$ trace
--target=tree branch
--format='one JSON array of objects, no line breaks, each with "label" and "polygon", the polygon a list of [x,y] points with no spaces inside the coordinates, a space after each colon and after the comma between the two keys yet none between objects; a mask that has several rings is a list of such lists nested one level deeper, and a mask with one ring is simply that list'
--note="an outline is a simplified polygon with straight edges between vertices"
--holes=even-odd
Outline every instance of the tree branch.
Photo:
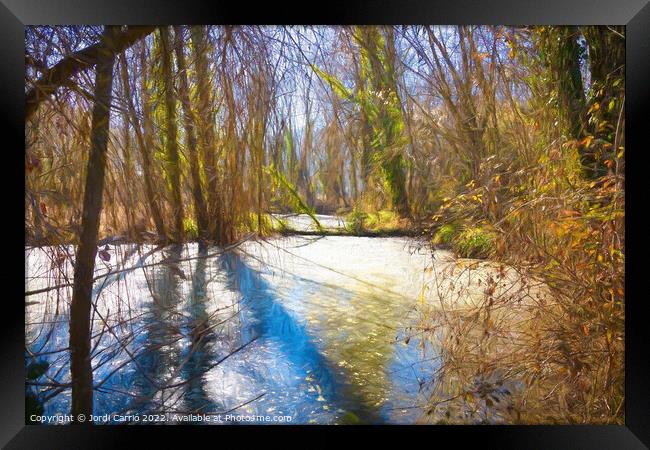
[{"label": "tree branch", "polygon": [[[26,93],[26,121],[34,114],[41,102],[72,77],[83,70],[95,65],[98,54],[107,44],[99,42],[67,56],[45,72],[35,83],[33,88]],[[114,53],[119,53],[155,30],[155,26],[130,26],[126,30],[115,33],[113,45]]]}]

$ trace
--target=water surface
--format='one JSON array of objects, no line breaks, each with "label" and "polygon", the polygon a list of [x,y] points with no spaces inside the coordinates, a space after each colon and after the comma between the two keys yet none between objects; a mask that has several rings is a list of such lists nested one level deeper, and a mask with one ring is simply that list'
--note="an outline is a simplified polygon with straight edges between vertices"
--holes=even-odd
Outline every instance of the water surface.
[{"label": "water surface", "polygon": [[[96,384],[94,414],[129,413],[221,413],[290,416],[292,423],[416,423],[426,396],[424,381],[435,371],[435,352],[415,337],[405,340],[404,327],[410,324],[427,265],[432,264],[430,252],[406,238],[386,238],[293,236],[246,243],[235,250],[223,253],[217,248],[201,249],[195,244],[161,250],[130,245],[111,247],[111,262],[97,261],[97,274],[125,266],[137,268],[97,280],[94,293],[97,306],[93,316],[93,363]],[[46,376],[59,383],[68,382],[68,304],[71,287],[26,296],[27,349],[50,363]],[[26,250],[27,292],[64,283],[73,276],[69,258],[55,248]],[[45,401],[45,414],[68,413],[70,390],[64,390]]]}]

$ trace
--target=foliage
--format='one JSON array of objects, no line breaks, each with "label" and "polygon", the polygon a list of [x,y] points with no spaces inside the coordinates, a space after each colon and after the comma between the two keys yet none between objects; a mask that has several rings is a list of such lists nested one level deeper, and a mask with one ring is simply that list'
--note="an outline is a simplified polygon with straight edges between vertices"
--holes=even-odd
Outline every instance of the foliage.
[{"label": "foliage", "polygon": [[439,227],[435,233],[432,239],[432,244],[436,245],[441,244],[447,245],[451,244],[452,240],[457,233],[458,229],[456,225],[451,223],[447,223]]},{"label": "foliage", "polygon": [[367,218],[364,224],[366,228],[372,231],[380,231],[388,232],[397,230],[403,227],[403,222],[398,213],[392,210],[379,210],[379,211],[368,213]]},{"label": "foliage", "polygon": [[353,234],[362,234],[366,232],[381,234],[386,232],[387,234],[408,230],[411,225],[409,221],[403,218],[396,212],[392,210],[382,210],[371,212],[364,212],[359,206],[355,206],[350,213],[345,216],[345,227],[347,231]]},{"label": "foliage", "polygon": [[434,245],[449,245],[455,252],[459,256],[465,258],[489,258],[493,253],[495,248],[496,234],[485,225],[481,226],[462,227],[454,223],[447,223],[440,226],[433,235],[431,242]]},{"label": "foliage", "polygon": [[492,233],[481,227],[472,227],[464,230],[457,235],[453,241],[455,246],[461,256],[469,258],[488,258],[494,250],[494,243],[495,237]]},{"label": "foliage", "polygon": [[[493,288],[488,284],[484,290],[485,300],[475,307],[463,310],[462,315],[425,313],[422,326],[428,329],[446,330],[438,334],[428,334],[433,342],[442,342],[453,337],[455,345],[445,347],[447,364],[437,378],[439,396],[469,395],[466,405],[479,414],[463,418],[465,408],[457,402],[450,402],[446,408],[436,408],[432,418],[451,411],[451,422],[479,420],[516,423],[622,423],[624,399],[623,383],[624,295],[624,220],[623,195],[614,178],[605,177],[594,182],[582,179],[579,172],[568,177],[573,182],[561,181],[556,172],[567,168],[562,162],[553,162],[512,178],[511,184],[503,189],[519,193],[501,205],[506,211],[495,224],[488,248],[492,258],[514,268],[531,285],[546,286],[549,292],[547,300],[527,294],[529,287],[521,286],[504,295],[492,298]],[[487,417],[481,413],[490,397],[479,397],[475,391],[478,378],[488,377],[493,386],[505,373],[515,373],[522,384],[519,391],[506,399],[497,397],[508,410],[490,408]],[[457,249],[473,244],[483,249],[485,240],[472,227],[455,235],[448,229],[437,235],[440,240],[451,235]],[[503,310],[518,311],[535,320],[506,321],[496,319]]]},{"label": "foliage", "polygon": [[198,227],[194,219],[190,217],[185,217],[183,220],[183,231],[184,235],[188,238],[193,240],[198,238],[199,232]]},{"label": "foliage", "polygon": [[[516,153],[508,160],[492,157],[482,158],[476,178],[456,187],[456,193],[444,199],[433,223],[460,225],[457,229],[439,227],[433,242],[450,241],[457,252],[464,256],[481,253],[503,264],[485,287],[483,301],[458,313],[425,312],[421,325],[431,340],[445,346],[445,362],[437,378],[429,412],[431,420],[452,422],[563,423],[624,423],[623,361],[624,321],[624,222],[623,126],[613,133],[600,134],[600,148],[621,148],[604,171],[585,171],[585,150],[593,148],[593,134],[577,141],[568,127],[558,128],[553,124],[562,120],[568,106],[556,101],[560,84],[552,84],[544,66],[536,65],[532,48],[517,46],[520,51],[526,52],[531,69],[527,82],[533,94],[529,102],[536,107],[521,115],[524,122],[533,124],[532,130],[521,129],[522,141],[533,144],[526,151]],[[495,296],[496,283],[507,271],[514,271],[526,282],[506,294]],[[498,392],[509,382],[507,374],[515,374],[520,386],[504,395]],[[582,123],[596,124],[593,107],[580,118]],[[551,59],[557,49],[546,48],[538,54]],[[516,321],[503,319],[506,310],[520,315]],[[532,285],[537,286],[536,295],[527,294]],[[548,45],[548,41],[532,40],[535,45]],[[557,30],[533,30],[533,32],[549,33]],[[454,398],[443,404],[437,403],[444,398]],[[595,79],[591,84],[597,87],[601,80]],[[539,290],[548,290],[548,295],[540,295]]]},{"label": "foliage", "polygon": [[354,234],[360,233],[366,229],[364,223],[368,216],[367,214],[355,207],[346,217],[345,222],[345,226],[348,231]]},{"label": "foliage", "polygon": [[307,214],[315,224],[318,230],[322,232],[323,228],[315,215],[315,211],[305,203],[297,191],[294,185],[289,181],[287,179],[284,174],[275,169],[275,168],[272,164],[266,168],[267,173],[270,174],[276,186],[281,187],[286,191],[289,196],[289,200],[295,212]]},{"label": "foliage", "polygon": [[364,148],[364,161],[367,166],[366,170],[376,170],[380,171],[384,191],[388,194],[391,207],[395,209],[402,215],[408,215],[408,208],[405,184],[405,164],[402,152],[405,141],[403,133],[405,125],[399,97],[396,88],[392,33],[385,36],[380,27],[355,27],[352,34],[358,45],[361,69],[355,93],[334,76],[312,65],[313,70],[330,85],[335,94],[346,100],[357,104],[364,121],[369,125],[370,135],[366,137],[370,148]]}]

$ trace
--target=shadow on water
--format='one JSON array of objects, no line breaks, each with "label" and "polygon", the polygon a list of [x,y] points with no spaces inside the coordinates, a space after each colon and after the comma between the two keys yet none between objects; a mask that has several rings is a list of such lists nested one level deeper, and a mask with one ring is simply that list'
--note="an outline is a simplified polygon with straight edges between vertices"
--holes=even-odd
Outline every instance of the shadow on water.
[{"label": "shadow on water", "polygon": [[145,313],[142,333],[137,337],[136,344],[142,349],[137,358],[138,366],[130,383],[137,394],[130,409],[140,412],[160,412],[176,407],[179,400],[158,387],[173,380],[175,372],[182,357],[180,346],[176,344],[183,339],[181,331],[182,318],[177,309],[182,300],[180,286],[178,262],[173,262],[180,258],[182,248],[178,246],[168,247],[164,252],[167,262],[155,267],[148,278],[145,274],[152,298],[151,302],[146,302],[143,308]]},{"label": "shadow on water", "polygon": [[183,355],[184,364],[180,376],[186,381],[184,398],[185,404],[190,411],[200,413],[214,413],[218,412],[217,406],[206,391],[205,380],[204,376],[214,358],[209,345],[214,338],[210,325],[210,316],[207,311],[205,302],[209,301],[207,294],[207,281],[206,277],[207,251],[206,247],[200,246],[198,252],[199,259],[197,260],[195,269],[193,273],[191,289],[189,296],[189,300],[185,302],[185,312],[189,321],[185,327],[186,333],[190,338],[190,342]]},{"label": "shadow on water", "polygon": [[[96,316],[93,361],[95,381],[99,386],[95,394],[95,414],[116,413],[219,413],[233,409],[235,414],[291,416],[293,423],[414,423],[416,410],[395,411],[415,404],[421,387],[420,380],[434,368],[425,362],[415,339],[409,345],[397,344],[403,337],[398,331],[404,311],[412,304],[377,289],[361,286],[335,276],[317,280],[310,276],[311,265],[303,269],[288,259],[285,268],[277,267],[274,260],[256,265],[237,249],[212,258],[204,248],[186,248],[192,262],[178,260],[185,254],[182,246],[162,249],[162,261],[131,273],[128,279],[110,278],[95,292],[104,315],[101,322]],[[48,350],[65,347],[67,340],[67,315],[50,324],[34,328],[32,348]],[[49,372],[54,380],[65,382],[67,375],[67,351],[45,356],[50,364]],[[46,413],[69,410],[69,390],[45,402]],[[110,333],[104,330],[103,318],[107,316],[114,327]],[[240,351],[220,364],[224,357],[241,347]],[[135,263],[141,267],[144,258]],[[394,282],[387,277],[385,285]],[[54,336],[48,342],[43,336]]]},{"label": "shadow on water", "polygon": [[[270,285],[262,278],[261,274],[243,261],[240,255],[235,252],[229,252],[222,257],[222,265],[227,272],[231,289],[239,291],[242,296],[241,320],[242,324],[242,338],[244,342],[258,336],[258,342],[271,341],[277,344],[282,353],[281,358],[288,362],[296,375],[314,382],[319,388],[312,395],[333,406],[338,411],[343,413],[343,421],[349,416],[361,422],[378,423],[382,421],[378,410],[368,404],[349,380],[349,375],[346,370],[336,366],[322,354],[303,324],[299,323],[280,302]],[[306,417],[297,417],[298,422],[306,421]]]}]

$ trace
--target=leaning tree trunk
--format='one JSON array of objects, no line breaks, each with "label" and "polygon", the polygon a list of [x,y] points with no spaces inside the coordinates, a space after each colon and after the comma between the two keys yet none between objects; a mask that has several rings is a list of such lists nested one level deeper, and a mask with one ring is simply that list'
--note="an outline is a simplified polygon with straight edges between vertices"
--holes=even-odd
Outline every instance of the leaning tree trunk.
[{"label": "leaning tree trunk", "polygon": [[72,401],[71,412],[74,417],[83,414],[87,417],[93,412],[93,379],[90,350],[90,319],[93,276],[103,192],[109,129],[111,92],[113,80],[113,70],[115,55],[113,44],[116,35],[120,29],[116,27],[106,27],[102,36],[103,46],[99,47],[96,63],[95,100],[92,117],[91,146],[87,168],[80,239],[75,262],[73,293],[70,309],[70,334],[69,343],[71,358],[70,364],[72,391]]},{"label": "leaning tree trunk", "polygon": [[[45,71],[41,78],[36,81],[33,86],[26,94],[26,103],[25,116],[27,121],[34,114],[42,100],[53,94],[61,86],[65,84],[75,75],[82,71],[95,65],[107,50],[105,41],[103,41],[87,47],[64,58],[51,68]],[[116,30],[111,43],[112,51],[119,52],[151,33],[156,28],[152,26],[129,26],[125,31]]]}]

